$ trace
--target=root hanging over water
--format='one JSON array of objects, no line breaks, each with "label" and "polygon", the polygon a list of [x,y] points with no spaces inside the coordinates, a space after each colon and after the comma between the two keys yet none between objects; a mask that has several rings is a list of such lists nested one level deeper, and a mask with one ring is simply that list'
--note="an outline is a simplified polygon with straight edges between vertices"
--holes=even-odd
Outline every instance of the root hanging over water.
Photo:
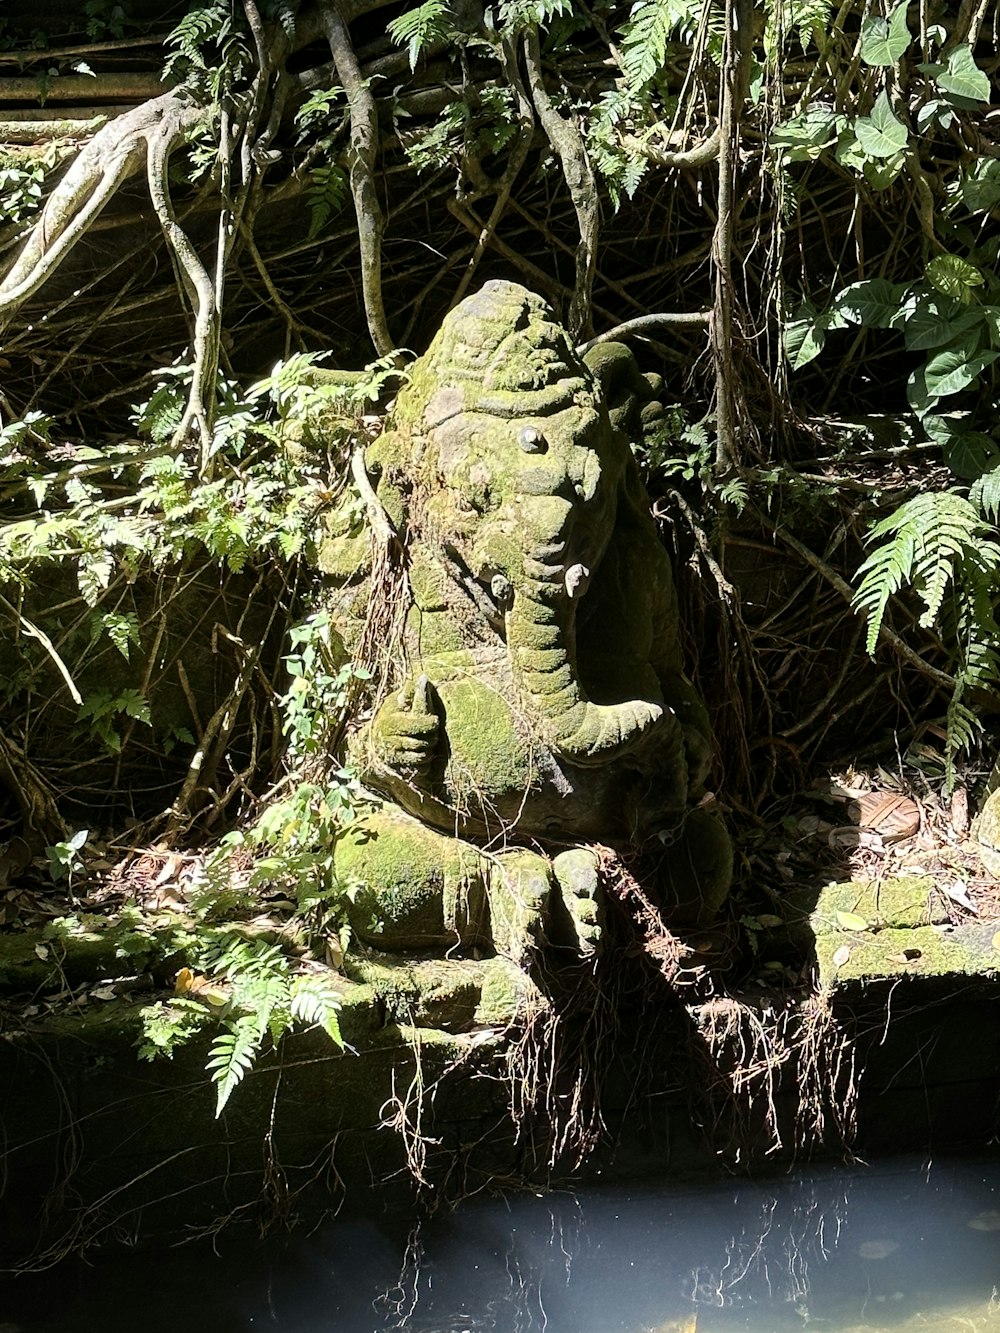
[{"label": "root hanging over water", "polygon": [[691,1055],[694,1107],[719,1155],[741,1166],[762,1153],[765,1157],[788,1150],[803,1155],[835,1147],[849,1155],[856,1131],[856,1073],[852,1040],[835,1018],[826,996],[816,993],[806,996],[718,997],[692,1010]]}]

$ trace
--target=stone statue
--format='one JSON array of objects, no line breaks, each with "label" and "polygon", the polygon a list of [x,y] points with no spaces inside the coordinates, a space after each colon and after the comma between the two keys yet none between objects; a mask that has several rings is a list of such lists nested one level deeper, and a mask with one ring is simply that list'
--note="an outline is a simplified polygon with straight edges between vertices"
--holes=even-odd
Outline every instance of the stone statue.
[{"label": "stone statue", "polygon": [[601,344],[580,360],[543,300],[511,282],[492,281],[449,313],[427,353],[412,366],[383,433],[366,451],[362,483],[394,529],[405,555],[396,585],[374,576],[369,533],[346,510],[332,517],[318,557],[331,582],[328,603],[347,658],[371,653],[373,617],[389,625],[378,647],[396,670],[392,687],[351,743],[363,780],[388,801],[339,844],[336,873],[357,887],[352,921],[359,938],[381,949],[495,949],[518,962],[542,944],[587,953],[599,942],[602,910],[598,858],[587,842],[624,846],[651,843],[659,852],[667,898],[694,920],[712,917],[728,891],[732,851],[722,823],[699,806],[713,748],[706,710],[681,667],[676,599],[668,556],[660,542],[631,450],[653,391],[625,346]]}]

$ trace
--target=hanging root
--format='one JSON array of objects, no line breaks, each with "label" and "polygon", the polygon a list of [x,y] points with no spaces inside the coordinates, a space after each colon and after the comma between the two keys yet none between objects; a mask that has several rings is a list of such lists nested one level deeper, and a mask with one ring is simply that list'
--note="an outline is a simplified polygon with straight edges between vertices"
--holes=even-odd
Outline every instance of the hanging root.
[{"label": "hanging root", "polygon": [[691,1056],[696,1108],[717,1151],[736,1165],[745,1165],[751,1157],[772,1155],[785,1150],[787,1138],[795,1152],[807,1155],[834,1144],[849,1155],[856,1128],[856,1091],[854,1049],[848,1036],[835,1020],[826,996],[814,993],[806,998],[765,996],[750,1000],[728,996],[716,998],[692,1011]]},{"label": "hanging root", "polygon": [[[692,952],[665,925],[655,904],[632,873],[618,852],[604,846],[597,846],[601,882],[607,894],[625,906],[639,934],[639,945],[643,953],[651,960],[665,982],[672,986],[683,980],[693,980],[695,971],[685,969],[684,962]],[[689,976],[681,978],[684,971],[689,971]]]}]

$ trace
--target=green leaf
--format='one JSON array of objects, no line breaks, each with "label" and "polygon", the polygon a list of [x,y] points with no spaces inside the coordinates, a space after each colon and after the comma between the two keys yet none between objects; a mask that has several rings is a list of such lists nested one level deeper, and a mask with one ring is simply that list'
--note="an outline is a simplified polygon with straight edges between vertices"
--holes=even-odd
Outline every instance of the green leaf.
[{"label": "green leaf", "polygon": [[941,398],[961,391],[977,380],[982,371],[996,360],[1000,353],[996,351],[978,351],[970,353],[968,346],[961,346],[944,349],[929,360],[924,370],[924,380],[927,392],[932,397]]},{"label": "green leaf", "polygon": [[220,1116],[232,1092],[252,1066],[261,1044],[262,1035],[254,1016],[243,1016],[217,1038],[212,1048],[206,1066],[214,1082],[218,1085],[216,1117]]},{"label": "green leaf", "polygon": [[975,481],[997,462],[999,452],[996,442],[988,435],[982,432],[970,431],[953,436],[944,450],[945,459],[952,472],[962,480]]},{"label": "green leaf", "polygon": [[864,20],[861,31],[861,59],[870,66],[887,67],[895,65],[906,51],[911,39],[907,23],[907,0],[902,0],[891,13],[888,19],[877,17],[870,17]]},{"label": "green leaf", "polygon": [[843,930],[858,931],[862,931],[868,929],[868,922],[858,914],[841,911],[837,911],[835,915],[837,923]]},{"label": "green leaf", "polygon": [[842,126],[842,118],[830,108],[818,104],[771,130],[770,145],[785,149],[782,157],[787,161],[805,161],[817,158],[823,150],[834,142]]},{"label": "green leaf", "polygon": [[898,152],[887,158],[879,159],[868,158],[864,162],[862,170],[866,181],[876,190],[883,190],[889,188],[899,176],[905,164],[906,155],[902,152]]},{"label": "green leaf", "polygon": [[964,173],[961,178],[960,187],[962,202],[970,213],[987,212],[1000,202],[1000,160],[993,158],[981,158],[974,165],[971,171]]},{"label": "green leaf", "polygon": [[834,155],[837,163],[847,169],[862,174],[866,163],[870,161],[860,145],[853,125],[847,125],[840,133]]},{"label": "green leaf", "polygon": [[853,283],[837,294],[834,304],[842,316],[851,323],[859,323],[871,327],[888,328],[893,326],[908,288],[906,284],[894,284],[885,279],[879,278]]},{"label": "green leaf", "polygon": [[918,132],[924,133],[935,125],[946,130],[956,119],[955,110],[953,104],[945,99],[935,98],[920,106],[916,114],[916,123]]},{"label": "green leaf", "polygon": [[855,131],[862,148],[869,157],[887,158],[905,149],[908,141],[907,127],[894,115],[884,90],[879,96],[869,117],[859,117],[855,123]]},{"label": "green leaf", "polygon": [[938,291],[963,303],[967,303],[971,298],[971,289],[983,284],[985,280],[984,276],[978,268],[960,256],[951,254],[937,255],[925,266],[925,277]]},{"label": "green leaf", "polygon": [[960,334],[982,320],[982,308],[965,306],[956,301],[931,293],[921,292],[913,303],[903,309],[892,327],[902,328],[906,349],[915,351],[941,348],[949,344]]},{"label": "green leaf", "polygon": [[331,978],[320,974],[297,977],[292,984],[290,1000],[290,1011],[293,1018],[306,1024],[321,1027],[336,1044],[343,1045],[339,1024],[338,1013],[341,1007],[341,999]]},{"label": "green leaf", "polygon": [[976,65],[972,51],[968,44],[963,44],[954,48],[947,57],[947,65],[942,70],[940,65],[934,79],[937,87],[948,93],[975,101],[988,103],[991,99],[991,86],[987,74]]}]

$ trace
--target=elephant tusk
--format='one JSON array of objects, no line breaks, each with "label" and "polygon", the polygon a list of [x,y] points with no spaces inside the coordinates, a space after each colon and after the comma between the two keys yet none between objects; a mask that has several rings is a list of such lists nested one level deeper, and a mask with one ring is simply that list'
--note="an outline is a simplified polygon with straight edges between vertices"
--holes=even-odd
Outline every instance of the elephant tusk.
[{"label": "elephant tusk", "polygon": [[565,586],[568,597],[572,600],[582,596],[585,591],[590,579],[590,570],[580,562],[568,567],[565,572]]}]

